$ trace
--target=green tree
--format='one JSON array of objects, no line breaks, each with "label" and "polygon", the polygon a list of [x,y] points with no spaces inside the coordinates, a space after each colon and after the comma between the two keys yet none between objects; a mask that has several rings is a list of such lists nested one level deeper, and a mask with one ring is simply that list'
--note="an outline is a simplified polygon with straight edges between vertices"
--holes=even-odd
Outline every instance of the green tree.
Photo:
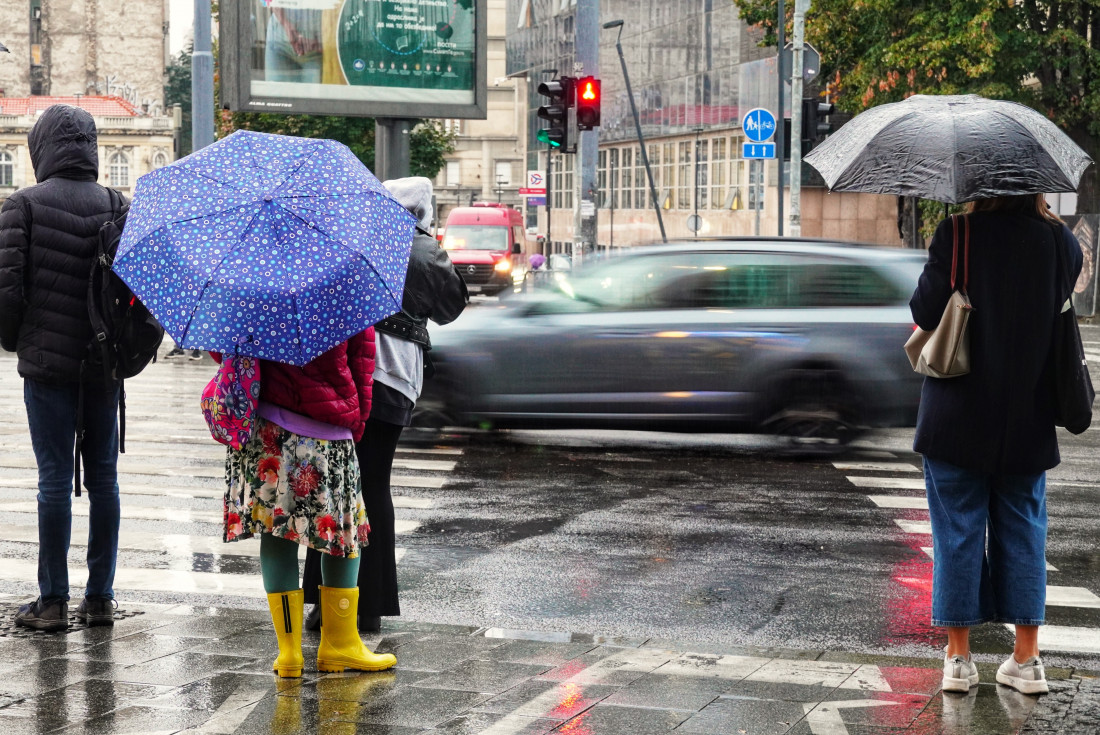
[{"label": "green tree", "polygon": [[[260,113],[227,112],[222,115],[218,133],[223,136],[237,129],[242,129],[304,137],[333,139],[343,143],[368,167],[374,167],[375,139],[375,122],[373,118]],[[410,138],[410,170],[412,175],[434,178],[445,165],[445,155],[454,150],[454,135],[446,130],[436,121],[421,120],[414,128]]]},{"label": "green tree", "polygon": [[[841,109],[855,114],[877,104],[898,101],[914,94],[974,94],[1026,103],[1046,115],[1092,156],[1100,161],[1100,89],[1096,84],[1100,71],[1100,4],[1091,0],[815,0],[806,18],[806,37],[822,54],[821,78]],[[764,30],[762,45],[776,44],[777,0],[736,0],[743,20]],[[1079,191],[1078,211],[1100,212],[1100,182],[1095,164],[1084,174]],[[795,0],[786,0],[788,31]]]},{"label": "green tree", "polygon": [[182,121],[179,139],[179,158],[188,155],[192,148],[192,120],[191,65],[191,49],[189,46],[177,56],[165,70],[166,78],[164,89],[165,106],[180,105],[182,114]]}]

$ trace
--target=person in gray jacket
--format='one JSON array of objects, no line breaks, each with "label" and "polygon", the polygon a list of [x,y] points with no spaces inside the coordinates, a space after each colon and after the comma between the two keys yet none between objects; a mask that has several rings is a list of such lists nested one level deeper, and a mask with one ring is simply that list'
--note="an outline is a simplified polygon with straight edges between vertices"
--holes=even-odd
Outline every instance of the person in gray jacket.
[{"label": "person in gray jacket", "polygon": [[[425,353],[431,349],[427,326],[428,318],[441,325],[453,322],[462,312],[469,301],[467,287],[446,253],[427,230],[433,218],[433,185],[428,178],[410,177],[383,182],[392,195],[418,219],[418,232],[414,237],[402,300],[402,311],[376,324],[376,359],[371,412],[362,438],[355,447],[361,471],[362,492],[371,529],[359,568],[359,628],[366,631],[379,631],[382,616],[400,616],[395,553],[395,514],[389,485],[392,465],[401,431],[411,423],[413,410],[422,388],[425,372]],[[317,602],[317,586],[320,582],[320,553],[308,550],[303,581],[306,602],[315,604],[303,627],[316,630],[320,625],[320,611]]]}]

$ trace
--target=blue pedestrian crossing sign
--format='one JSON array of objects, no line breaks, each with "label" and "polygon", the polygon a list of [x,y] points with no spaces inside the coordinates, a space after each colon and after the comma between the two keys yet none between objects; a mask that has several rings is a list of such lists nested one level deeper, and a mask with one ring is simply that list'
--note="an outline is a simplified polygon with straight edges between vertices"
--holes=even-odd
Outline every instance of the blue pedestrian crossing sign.
[{"label": "blue pedestrian crossing sign", "polygon": [[774,159],[776,156],[776,143],[754,143],[744,142],[742,145],[742,159]]},{"label": "blue pedestrian crossing sign", "polygon": [[762,143],[772,138],[776,130],[776,118],[769,110],[762,108],[754,108],[746,113],[742,119],[742,127],[747,140],[754,143]]}]

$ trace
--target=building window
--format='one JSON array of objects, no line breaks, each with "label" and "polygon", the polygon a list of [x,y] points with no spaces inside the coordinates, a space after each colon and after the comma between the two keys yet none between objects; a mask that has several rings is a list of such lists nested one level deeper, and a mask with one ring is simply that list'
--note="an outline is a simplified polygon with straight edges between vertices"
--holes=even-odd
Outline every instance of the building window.
[{"label": "building window", "polygon": [[497,161],[495,164],[495,175],[494,179],[496,186],[511,186],[512,182],[512,164],[508,161]]},{"label": "building window", "polygon": [[692,163],[692,142],[682,140],[678,145],[678,181],[676,202],[678,209],[690,209],[692,205],[691,200],[692,193],[690,185],[694,178],[691,171]]},{"label": "building window", "polygon": [[11,153],[4,151],[0,151],[0,187],[14,187],[14,159]]},{"label": "building window", "polygon": [[708,156],[710,141],[705,139],[697,142],[696,149],[695,175],[696,185],[696,193],[698,200],[695,204],[696,209],[705,209],[708,205],[708,195],[709,191],[708,182]]},{"label": "building window", "polygon": [[658,187],[662,201],[661,206],[665,209],[670,209],[675,206],[674,188],[675,184],[676,151],[674,143],[666,143],[661,148],[661,180]]},{"label": "building window", "polygon": [[555,157],[551,155],[551,166],[553,182],[553,208],[558,209],[562,208],[563,204],[563,173],[564,159],[571,157],[566,156],[561,156]]},{"label": "building window", "polygon": [[711,192],[710,201],[711,208],[721,208],[725,205],[727,182],[727,138],[723,137],[711,140],[710,173]]},{"label": "building window", "polygon": [[[642,157],[642,148],[639,146],[634,146],[635,165],[634,170],[634,203],[636,208],[641,209],[645,209],[652,205],[647,194],[648,177],[646,171],[645,162]],[[650,165],[652,166],[652,161],[650,158]]]},{"label": "building window", "polygon": [[563,208],[572,209],[574,205],[574,160],[575,156],[562,156],[565,160],[565,171],[563,179],[564,192],[563,203]]},{"label": "building window", "polygon": [[166,153],[162,151],[157,151],[154,155],[152,161],[152,166],[154,170],[166,166],[168,163],[168,157]]},{"label": "building window", "polygon": [[449,187],[456,187],[461,185],[461,166],[459,161],[446,161],[445,185]]},{"label": "building window", "polygon": [[622,183],[620,204],[622,208],[627,209],[632,208],[633,179],[633,149],[629,147],[620,149],[621,161],[621,168],[620,179]]},{"label": "building window", "polygon": [[608,181],[608,170],[607,166],[608,154],[608,149],[600,149],[598,153],[597,178],[597,191],[598,193],[597,206],[602,209],[607,207],[609,202]]},{"label": "building window", "polygon": [[116,152],[110,156],[108,163],[108,181],[110,186],[124,188],[129,187],[130,183],[130,165],[128,156],[122,152]]},{"label": "building window", "polygon": [[619,148],[612,148],[608,150],[609,164],[609,178],[608,178],[610,197],[610,201],[609,206],[613,209],[620,207],[618,193],[620,172],[619,163]]}]

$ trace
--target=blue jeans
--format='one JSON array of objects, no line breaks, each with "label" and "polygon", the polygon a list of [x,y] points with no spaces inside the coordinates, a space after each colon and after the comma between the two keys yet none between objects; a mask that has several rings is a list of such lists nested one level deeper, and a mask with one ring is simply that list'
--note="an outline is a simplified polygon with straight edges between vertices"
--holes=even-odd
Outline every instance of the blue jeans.
[{"label": "blue jeans", "polygon": [[[79,384],[50,384],[25,378],[24,396],[33,448],[38,466],[39,588],[43,600],[69,599],[67,558],[71,535],[75,445]],[[87,563],[89,572],[85,595],[92,598],[112,598],[120,520],[119,490],[117,480],[118,437],[117,414],[121,387],[106,388],[96,382],[84,387],[83,398],[85,434],[82,449],[83,481],[90,505]]]},{"label": "blue jeans", "polygon": [[924,473],[933,534],[934,562],[932,608],[932,625],[946,627],[967,627],[991,621],[1021,625],[1040,625],[1044,622],[1046,585],[1045,551],[1047,520],[1045,497],[1045,472],[1034,475],[992,475],[969,470],[924,457]]}]

